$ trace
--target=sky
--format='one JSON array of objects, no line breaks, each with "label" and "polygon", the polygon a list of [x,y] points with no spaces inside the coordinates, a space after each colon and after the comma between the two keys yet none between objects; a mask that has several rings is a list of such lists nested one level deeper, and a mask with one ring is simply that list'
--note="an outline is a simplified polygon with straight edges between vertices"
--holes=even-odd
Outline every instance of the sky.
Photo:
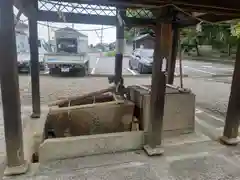
[{"label": "sky", "polygon": [[[101,29],[102,26],[100,25],[96,25],[78,24],[74,24],[74,29],[79,30],[79,32],[80,32],[88,36],[88,42],[89,46],[91,44],[95,45],[100,42],[100,39],[97,34],[101,35],[101,30],[96,31],[98,32],[97,33],[95,31],[87,31],[85,30],[100,29]],[[103,43],[110,43],[115,41],[116,39],[116,28],[113,26],[103,26],[104,29],[105,28],[109,28],[103,30]],[[38,32],[39,38],[43,38],[46,40],[48,40],[48,31],[47,22],[39,22],[38,27]],[[52,39],[54,35],[54,30],[56,30],[55,26],[56,27],[61,28],[68,27],[72,27],[72,24],[68,23],[55,23],[49,22],[49,26],[51,27],[52,26],[54,28],[50,28],[50,39]],[[20,19],[24,21],[26,21],[25,23],[27,24],[27,19],[23,14]],[[14,14],[16,15],[18,11],[14,6]],[[40,25],[43,24],[45,25]]]}]

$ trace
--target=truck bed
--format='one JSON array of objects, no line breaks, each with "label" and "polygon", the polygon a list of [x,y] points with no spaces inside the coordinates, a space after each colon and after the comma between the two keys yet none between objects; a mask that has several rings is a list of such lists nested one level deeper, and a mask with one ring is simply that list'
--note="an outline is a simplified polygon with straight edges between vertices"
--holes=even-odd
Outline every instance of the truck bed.
[{"label": "truck bed", "polygon": [[74,54],[62,53],[46,53],[48,54],[44,54],[44,59],[46,64],[83,64],[87,62],[88,61],[88,57],[86,53],[78,53]]}]

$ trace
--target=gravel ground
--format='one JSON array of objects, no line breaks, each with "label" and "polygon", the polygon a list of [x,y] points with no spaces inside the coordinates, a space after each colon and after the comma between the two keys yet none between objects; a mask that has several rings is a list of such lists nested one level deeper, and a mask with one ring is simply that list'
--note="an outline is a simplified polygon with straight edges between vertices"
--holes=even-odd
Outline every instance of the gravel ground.
[{"label": "gravel ground", "polygon": [[[97,90],[108,87],[109,86],[108,79],[105,77],[87,77],[83,78],[71,77],[58,77],[42,76],[41,75],[40,80],[41,103],[44,104],[48,103],[57,99],[60,97],[63,97],[71,95],[77,95]],[[31,105],[31,90],[30,77],[24,76],[20,76],[19,80],[21,97],[21,101],[23,105]],[[125,79],[125,83],[126,85],[135,84],[149,84],[150,82],[150,78],[146,77],[137,78],[133,77],[130,77]]]},{"label": "gravel ground", "polygon": [[[40,79],[41,103],[46,104],[59,98],[60,97],[64,97],[70,95],[77,95],[92,91],[101,89],[109,86],[108,81],[106,77],[89,77],[85,78],[69,77],[59,77],[41,76]],[[217,81],[213,79],[203,78],[184,78],[184,87],[189,88],[196,94],[196,98],[197,104],[203,108],[219,113],[224,116],[226,113],[231,84]],[[21,98],[22,105],[27,106],[31,105],[31,91],[30,76],[19,76],[19,82]],[[150,84],[151,81],[150,77],[138,77],[125,77],[125,85],[140,84]],[[179,79],[177,77],[174,84],[179,85]]]}]

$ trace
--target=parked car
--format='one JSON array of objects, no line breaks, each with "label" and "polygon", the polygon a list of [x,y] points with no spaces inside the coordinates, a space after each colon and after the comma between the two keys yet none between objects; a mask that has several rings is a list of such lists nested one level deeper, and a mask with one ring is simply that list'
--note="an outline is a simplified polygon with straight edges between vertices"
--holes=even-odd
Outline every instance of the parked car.
[{"label": "parked car", "polygon": [[[18,70],[21,74],[21,72],[28,73],[30,72],[30,51],[29,47],[25,47],[27,48],[22,52],[18,52],[17,58],[18,64]],[[40,71],[44,71],[45,69],[44,55],[48,50],[48,46],[45,41],[46,40],[40,39],[38,43],[39,59],[39,67]]]},{"label": "parked car", "polygon": [[129,68],[132,70],[137,70],[140,74],[151,73],[152,73],[152,69],[153,57],[154,50],[152,49],[138,49],[134,50],[130,58],[129,63]]}]

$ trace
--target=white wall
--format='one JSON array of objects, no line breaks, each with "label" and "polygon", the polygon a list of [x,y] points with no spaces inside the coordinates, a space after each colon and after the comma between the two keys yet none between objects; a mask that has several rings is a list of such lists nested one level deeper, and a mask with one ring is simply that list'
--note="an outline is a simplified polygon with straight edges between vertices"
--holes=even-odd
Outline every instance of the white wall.
[{"label": "white wall", "polygon": [[88,52],[88,40],[85,38],[79,38],[78,43],[78,51],[79,53],[84,52]]},{"label": "white wall", "polygon": [[25,34],[20,33],[16,32],[16,46],[18,54],[20,52],[29,52],[29,49],[28,36]]}]

